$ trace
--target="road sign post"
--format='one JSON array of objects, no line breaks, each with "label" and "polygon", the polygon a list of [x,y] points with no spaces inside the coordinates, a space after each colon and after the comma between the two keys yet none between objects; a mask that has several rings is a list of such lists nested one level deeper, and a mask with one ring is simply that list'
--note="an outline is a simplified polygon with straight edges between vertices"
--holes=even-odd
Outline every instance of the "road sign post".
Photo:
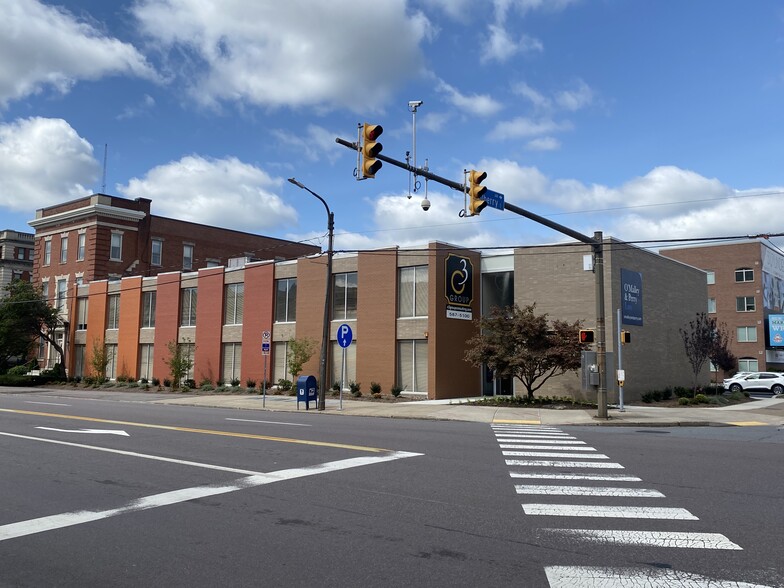
[{"label": "road sign post", "polygon": [[353,338],[353,333],[350,326],[344,323],[338,327],[337,338],[338,343],[342,349],[341,380],[339,396],[340,410],[343,408],[342,399],[343,390],[345,383],[346,353],[346,348],[351,345]]},{"label": "road sign post", "polygon": [[262,385],[263,409],[266,405],[266,393],[267,371],[268,358],[270,354],[270,344],[271,334],[269,330],[265,330],[262,334],[262,353],[264,360],[264,364]]}]

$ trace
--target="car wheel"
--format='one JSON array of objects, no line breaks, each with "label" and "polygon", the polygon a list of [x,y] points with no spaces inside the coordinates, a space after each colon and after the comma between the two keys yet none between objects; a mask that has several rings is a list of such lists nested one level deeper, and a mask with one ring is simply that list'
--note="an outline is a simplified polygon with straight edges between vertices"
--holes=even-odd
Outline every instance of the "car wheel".
[{"label": "car wheel", "polygon": [[743,390],[742,389],[741,385],[737,383],[734,383],[730,385],[730,391],[734,393],[740,392]]},{"label": "car wheel", "polygon": [[774,395],[778,395],[784,393],[784,387],[780,384],[775,384],[771,389]]}]

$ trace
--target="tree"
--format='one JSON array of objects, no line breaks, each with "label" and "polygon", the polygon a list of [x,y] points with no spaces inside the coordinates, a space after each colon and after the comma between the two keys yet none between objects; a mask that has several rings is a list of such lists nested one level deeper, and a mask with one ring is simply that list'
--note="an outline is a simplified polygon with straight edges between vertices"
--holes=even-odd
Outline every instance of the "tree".
[{"label": "tree", "polygon": [[492,308],[489,314],[475,321],[481,332],[467,341],[468,348],[464,359],[476,367],[485,364],[500,377],[516,377],[526,389],[528,398],[533,398],[534,392],[552,377],[580,369],[581,351],[586,347],[579,342],[580,320],[573,323],[557,320],[549,322],[547,314],[539,315],[534,314],[535,304],[522,307],[516,306]]},{"label": "tree", "polygon": [[[183,345],[179,345],[176,341],[172,340],[167,343],[167,347],[169,352],[169,357],[165,359],[166,364],[169,368],[172,379],[172,389],[179,389],[182,380],[188,373],[193,368],[194,362],[190,352],[185,350]],[[186,344],[191,343],[187,339]]]},{"label": "tree", "polygon": [[37,339],[42,339],[50,343],[60,357],[59,366],[64,367],[64,350],[55,337],[55,331],[64,324],[58,309],[51,306],[43,297],[41,292],[28,282],[20,280],[13,280],[4,288],[8,295],[0,301],[0,362],[6,364],[13,357],[27,355]]},{"label": "tree", "polygon": [[287,356],[287,361],[290,373],[295,381],[302,371],[303,365],[309,361],[315,351],[316,347],[315,340],[308,338],[301,339],[293,339],[289,341]]},{"label": "tree", "polygon": [[94,373],[99,382],[102,382],[106,380],[106,371],[110,358],[105,347],[100,340],[94,337],[92,344],[90,363]]},{"label": "tree", "polygon": [[726,371],[733,369],[737,366],[737,360],[728,347],[729,343],[729,336],[724,325],[717,326],[716,319],[708,316],[704,311],[697,314],[695,319],[688,323],[688,328],[680,329],[684,344],[685,351],[693,370],[695,377],[695,392],[698,386],[698,376],[709,359],[719,368]]}]

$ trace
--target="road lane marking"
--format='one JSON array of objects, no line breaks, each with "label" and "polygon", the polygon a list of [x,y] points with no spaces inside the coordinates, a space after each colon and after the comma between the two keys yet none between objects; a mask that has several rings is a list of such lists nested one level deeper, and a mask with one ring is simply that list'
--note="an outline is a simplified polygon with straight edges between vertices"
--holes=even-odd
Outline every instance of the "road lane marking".
[{"label": "road lane marking", "polygon": [[649,566],[634,568],[607,568],[580,566],[546,566],[545,571],[550,588],[666,588],[687,586],[691,588],[773,588],[765,585],[731,581],[724,581],[678,570],[668,569],[656,569]]},{"label": "road lane marking", "polygon": [[768,423],[757,421],[737,421],[735,422],[727,422],[726,424],[737,426],[766,426],[770,424]]},{"label": "road lane marking", "polygon": [[37,429],[53,431],[58,432],[79,433],[86,434],[112,434],[120,436],[130,436],[128,433],[122,430],[87,429],[72,430],[70,429],[62,429],[46,427],[34,427]]},{"label": "road lane marking", "polygon": [[0,412],[55,418],[96,422],[108,424],[184,432],[231,437],[315,446],[335,448],[375,453],[387,452],[387,449],[309,440],[269,436],[253,434],[173,426],[113,420],[91,417],[68,415],[56,413],[49,413],[12,409],[0,409]]},{"label": "road lane marking", "polygon": [[613,462],[594,462],[572,461],[538,460],[528,460],[513,459],[509,460],[505,460],[506,465],[513,466],[540,467],[582,468],[609,469],[626,469],[621,464]]},{"label": "road lane marking", "polygon": [[566,434],[546,433],[518,433],[514,434],[510,433],[503,435],[507,437],[512,437],[524,439],[554,439],[569,439],[573,440],[577,438]]},{"label": "road lane marking", "polygon": [[497,441],[501,443],[534,444],[546,444],[551,446],[562,445],[586,445],[586,442],[577,440],[549,439],[523,439],[515,438],[515,436],[498,436]]},{"label": "road lane marking", "polygon": [[532,451],[502,451],[502,455],[512,457],[557,457],[587,459],[609,459],[607,455],[601,454],[584,454],[576,453],[572,454],[566,453],[561,454],[557,453]]},{"label": "road lane marking", "polygon": [[99,511],[78,511],[48,516],[0,526],[0,541],[6,540],[109,518],[115,516],[137,512],[255,487],[272,483],[306,477],[422,455],[418,453],[400,452],[391,452],[386,455],[360,457],[323,463],[312,466],[251,475],[226,484],[214,484],[181,489],[148,496],[133,500],[118,508]]},{"label": "road lane marking", "polygon": [[280,425],[299,426],[304,427],[312,427],[312,424],[293,423],[287,422],[269,421],[261,420],[241,419],[235,418],[226,418],[225,420],[231,421],[246,422],[258,423]]},{"label": "road lane marking", "polygon": [[514,478],[537,479],[583,480],[598,481],[636,482],[640,482],[643,480],[639,477],[620,474],[604,474],[582,473],[539,473],[517,472],[510,472],[510,477]]},{"label": "road lane marking", "polygon": [[60,403],[43,402],[37,401],[25,401],[25,403],[42,405],[61,406],[67,407],[72,405]]},{"label": "road lane marking", "polygon": [[682,508],[651,507],[613,506],[604,506],[569,504],[542,504],[531,503],[522,505],[525,514],[530,515],[573,517],[591,517],[637,519],[678,520],[700,520],[687,510]]},{"label": "road lane marking", "polygon": [[557,495],[580,496],[628,497],[643,498],[663,498],[664,494],[657,490],[653,489],[643,489],[619,487],[568,486],[564,485],[515,485],[516,492],[519,494],[536,494]]},{"label": "road lane marking", "polygon": [[700,533],[661,531],[594,530],[590,529],[543,529],[543,531],[588,542],[618,545],[633,546],[704,549],[741,550],[743,549],[720,533]]},{"label": "road lane marking", "polygon": [[594,452],[597,450],[592,447],[562,446],[540,445],[528,445],[515,443],[499,443],[499,447],[502,449],[538,450],[569,451]]}]

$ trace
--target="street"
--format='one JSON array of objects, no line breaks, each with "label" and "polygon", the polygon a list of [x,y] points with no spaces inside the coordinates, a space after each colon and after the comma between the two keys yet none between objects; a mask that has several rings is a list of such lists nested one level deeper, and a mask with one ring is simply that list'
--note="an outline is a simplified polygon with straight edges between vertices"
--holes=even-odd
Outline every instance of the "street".
[{"label": "street", "polygon": [[526,423],[484,423],[335,416],[313,412],[278,412],[163,406],[129,395],[130,402],[94,399],[33,394],[0,394],[0,448],[4,475],[0,479],[0,586],[216,586],[305,586],[637,586],[784,586],[780,536],[784,523],[782,431],[774,426],[728,427],[543,427]]}]

